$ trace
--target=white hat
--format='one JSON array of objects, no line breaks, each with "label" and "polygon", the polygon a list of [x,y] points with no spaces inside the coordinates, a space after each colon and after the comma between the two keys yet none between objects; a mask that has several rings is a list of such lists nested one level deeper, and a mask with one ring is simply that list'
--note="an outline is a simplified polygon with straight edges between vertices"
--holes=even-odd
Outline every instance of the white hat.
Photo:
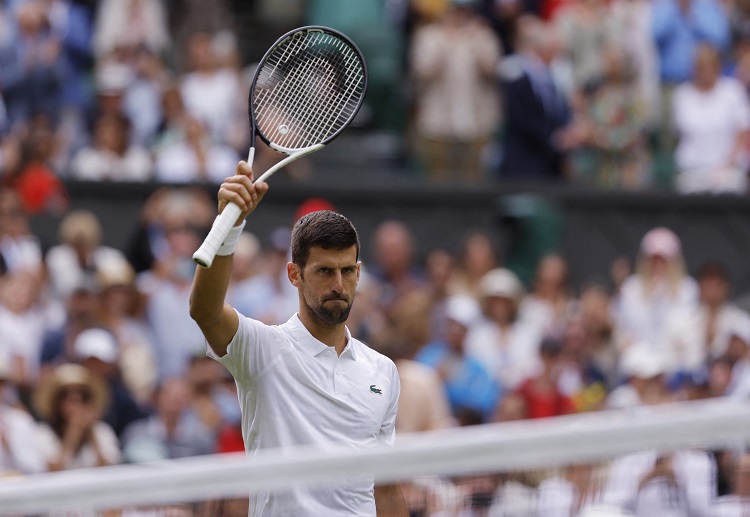
[{"label": "white hat", "polygon": [[644,379],[649,379],[665,373],[666,371],[666,366],[661,354],[653,349],[649,344],[643,343],[634,343],[623,352],[620,361],[620,366],[623,374],[629,377],[636,377]]},{"label": "white hat", "polygon": [[116,362],[118,355],[118,349],[116,341],[112,333],[104,329],[98,328],[92,328],[82,331],[76,338],[74,344],[74,349],[77,356],[82,359],[89,358],[96,358],[107,363],[112,363]]},{"label": "white hat", "polygon": [[679,237],[671,230],[665,227],[656,227],[647,232],[642,239],[640,248],[643,254],[649,256],[662,256],[668,258],[673,258],[680,255],[682,249]]},{"label": "white hat", "polygon": [[497,297],[509,298],[517,300],[523,295],[523,286],[517,276],[510,270],[503,268],[496,268],[485,274],[480,281],[479,287],[481,295],[484,297],[492,296]]},{"label": "white hat", "polygon": [[446,300],[445,311],[445,316],[466,328],[471,327],[478,319],[481,313],[480,307],[478,303],[472,296],[464,295],[457,295],[451,297]]}]

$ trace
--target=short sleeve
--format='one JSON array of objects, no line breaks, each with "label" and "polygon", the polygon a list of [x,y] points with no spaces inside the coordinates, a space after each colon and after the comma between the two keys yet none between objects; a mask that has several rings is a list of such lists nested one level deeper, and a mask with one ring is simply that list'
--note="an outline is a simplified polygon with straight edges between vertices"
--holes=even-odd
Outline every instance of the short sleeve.
[{"label": "short sleeve", "polygon": [[239,321],[238,330],[228,346],[226,355],[220,357],[207,346],[207,355],[224,365],[238,383],[244,384],[263,374],[274,362],[277,358],[291,348],[291,344],[279,327],[267,325],[242,315],[238,313]]}]

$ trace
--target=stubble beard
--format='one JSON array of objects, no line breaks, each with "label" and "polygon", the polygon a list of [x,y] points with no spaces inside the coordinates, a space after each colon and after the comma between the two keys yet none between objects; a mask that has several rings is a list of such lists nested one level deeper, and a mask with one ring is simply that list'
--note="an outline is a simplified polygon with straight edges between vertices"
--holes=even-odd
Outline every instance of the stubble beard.
[{"label": "stubble beard", "polygon": [[[303,301],[305,306],[305,310],[309,315],[325,325],[333,326],[341,324],[347,321],[349,315],[351,310],[353,301],[349,302],[343,298],[332,298],[324,299],[321,303],[311,306],[307,301],[306,296],[303,296]],[[346,302],[346,308],[328,308],[324,305],[328,299],[339,299]]]}]

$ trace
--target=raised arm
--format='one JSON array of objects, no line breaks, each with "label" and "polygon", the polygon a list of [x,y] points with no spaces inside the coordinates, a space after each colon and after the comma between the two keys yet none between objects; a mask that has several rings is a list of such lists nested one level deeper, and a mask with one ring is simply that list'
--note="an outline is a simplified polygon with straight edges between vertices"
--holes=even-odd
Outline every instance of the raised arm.
[{"label": "raised arm", "polygon": [[[222,256],[217,255],[210,268],[197,267],[190,296],[190,314],[200,328],[212,350],[220,357],[226,354],[227,347],[237,331],[239,323],[238,316],[232,307],[224,302],[231,276],[232,255]],[[245,218],[256,208],[268,189],[268,185],[264,182],[254,186],[252,172],[248,164],[243,161],[238,164],[235,175],[226,179],[218,191],[219,213],[230,201],[235,203],[243,210],[234,227],[241,225]]]}]

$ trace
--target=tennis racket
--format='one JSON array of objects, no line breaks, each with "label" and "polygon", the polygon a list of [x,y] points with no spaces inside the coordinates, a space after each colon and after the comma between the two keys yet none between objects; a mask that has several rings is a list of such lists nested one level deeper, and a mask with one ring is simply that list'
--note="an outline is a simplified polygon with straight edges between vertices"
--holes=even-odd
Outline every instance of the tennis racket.
[{"label": "tennis racket", "polygon": [[[367,68],[362,53],[350,39],[340,32],[322,26],[308,26],[293,30],[279,38],[263,57],[256,70],[249,94],[250,146],[247,162],[252,166],[255,152],[254,142],[256,133],[270,148],[289,155],[261,175],[255,182],[264,181],[281,168],[301,157],[321,149],[342,132],[354,118],[363,102],[367,86]],[[203,243],[192,257],[199,266],[210,267],[218,249],[241,214],[240,206],[230,202],[215,221]]]}]

